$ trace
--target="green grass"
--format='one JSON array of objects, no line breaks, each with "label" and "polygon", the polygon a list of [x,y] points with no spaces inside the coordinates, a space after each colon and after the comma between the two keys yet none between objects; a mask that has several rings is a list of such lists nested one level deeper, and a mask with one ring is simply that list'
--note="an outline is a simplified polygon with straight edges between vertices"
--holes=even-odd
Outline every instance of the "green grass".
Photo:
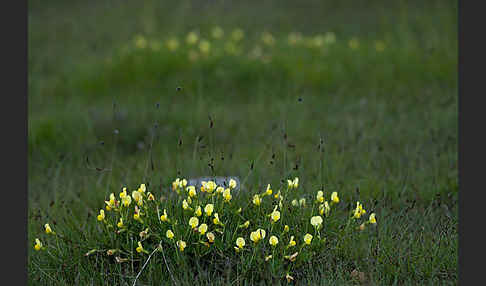
[{"label": "green grass", "polygon": [[[165,194],[175,178],[212,174],[208,164],[212,158],[216,175],[236,175],[244,179],[251,192],[263,191],[267,182],[277,187],[282,179],[299,176],[303,193],[310,200],[323,185],[326,191],[338,191],[342,202],[338,208],[342,216],[353,208],[357,199],[378,216],[378,226],[349,239],[335,237],[316,258],[301,266],[293,275],[297,284],[344,285],[359,283],[349,275],[355,269],[364,273],[370,285],[457,284],[458,215],[457,140],[457,5],[454,1],[420,2],[341,1],[316,3],[309,1],[297,6],[292,1],[266,2],[257,6],[225,3],[209,4],[197,1],[172,3],[154,1],[119,4],[103,1],[41,4],[30,0],[29,17],[28,188],[29,192],[28,261],[29,285],[131,285],[141,265],[118,264],[102,253],[84,256],[87,251],[100,245],[100,233],[96,216],[103,200],[123,186],[133,188],[143,182],[150,184],[157,196]],[[207,40],[212,25],[221,25],[226,33],[237,27],[244,29],[243,56],[234,56],[223,53],[224,42],[212,41],[212,57],[191,62],[184,44],[174,53],[164,48],[158,51],[136,49],[133,42],[135,35],[143,35],[150,41],[176,36],[181,40],[190,31],[196,29]],[[166,253],[174,279],[183,284],[229,284],[239,278],[234,251],[209,263],[204,259],[189,259],[193,264],[182,272],[171,255]],[[287,44],[287,34],[299,31],[306,36],[335,32],[337,42],[323,50],[301,46],[292,48]],[[60,252],[54,257],[32,250],[36,236],[44,240],[43,225],[48,222],[59,233],[63,233],[71,242],[59,241]],[[155,255],[137,281],[142,285],[171,281],[163,259]],[[257,268],[244,278],[246,284],[286,283],[285,279],[271,278],[266,268]],[[271,58],[268,62],[245,57],[257,44]],[[270,31],[278,41],[273,48],[264,47],[260,39],[261,31]],[[360,47],[354,51],[347,43],[353,36],[359,39]],[[386,46],[382,53],[375,50],[375,41],[384,41]],[[233,197],[236,202],[245,202],[249,199],[244,194]],[[324,152],[317,149],[321,137],[324,143]]]}]

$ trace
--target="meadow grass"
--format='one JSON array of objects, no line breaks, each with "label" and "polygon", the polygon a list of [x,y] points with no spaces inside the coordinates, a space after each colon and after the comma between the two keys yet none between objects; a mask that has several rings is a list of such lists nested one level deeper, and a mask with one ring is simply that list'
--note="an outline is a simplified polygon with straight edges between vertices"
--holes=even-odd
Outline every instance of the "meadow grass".
[{"label": "meadow grass", "polygon": [[[91,249],[105,249],[107,245],[96,216],[111,192],[117,194],[126,186],[130,192],[144,182],[157,199],[170,194],[174,179],[206,175],[239,176],[246,186],[242,193],[233,193],[234,203],[247,204],[254,193],[264,191],[269,182],[276,190],[286,184],[286,178],[300,177],[300,195],[312,202],[318,189],[324,189],[327,196],[335,190],[342,201],[336,207],[336,216],[342,221],[359,200],[366,210],[377,214],[378,224],[349,236],[327,233],[327,246],[293,271],[294,283],[327,285],[363,283],[383,285],[425,284],[457,284],[457,51],[455,2],[392,4],[374,3],[366,7],[346,1],[335,4],[324,2],[318,6],[294,7],[289,0],[273,10],[264,3],[257,11],[234,4],[228,13],[224,13],[225,5],[204,8],[195,2],[168,3],[148,2],[143,7],[130,2],[124,6],[111,6],[104,2],[88,5],[76,2],[70,6],[60,3],[44,7],[33,1],[29,13],[29,180],[28,261],[29,285],[131,285],[146,260],[118,263],[103,251],[84,256]],[[139,285],[178,284],[285,284],[285,277],[273,274],[268,263],[257,264],[242,277],[232,241],[229,249],[211,257],[177,259],[177,252],[155,253],[138,278]],[[288,45],[288,33],[299,32],[308,40],[334,31],[336,42],[318,47],[306,44]],[[196,31],[201,38],[211,40],[211,52],[205,58],[198,46],[190,47],[184,42],[188,31]],[[238,55],[229,54],[224,48],[230,33],[237,28],[245,30]],[[307,21],[301,23],[288,12],[289,7],[307,12]],[[219,24],[226,33],[222,40],[211,39],[211,28]],[[35,251],[33,247],[36,236],[43,241],[51,253]],[[57,239],[44,233],[45,222],[67,239]],[[270,48],[261,39],[264,30],[273,34],[275,42]],[[82,15],[100,16],[104,13],[106,24],[86,21]],[[167,50],[166,39],[178,37],[179,47],[174,51]],[[147,48],[136,47],[141,35],[147,42]],[[359,48],[350,48],[350,39],[358,39]],[[257,12],[269,17],[256,17],[250,22],[249,15]],[[125,22],[115,19],[127,15],[137,15]],[[365,282],[350,274],[364,272]],[[377,42],[384,42],[384,50],[377,51]],[[198,51],[198,60],[191,60],[191,52]],[[298,223],[299,217],[291,217],[288,224]],[[192,15],[188,21],[177,19],[182,15]],[[57,31],[55,40],[47,27]],[[149,43],[161,43],[155,50]],[[364,9],[360,14],[354,4]],[[85,40],[75,40],[73,34]]]}]

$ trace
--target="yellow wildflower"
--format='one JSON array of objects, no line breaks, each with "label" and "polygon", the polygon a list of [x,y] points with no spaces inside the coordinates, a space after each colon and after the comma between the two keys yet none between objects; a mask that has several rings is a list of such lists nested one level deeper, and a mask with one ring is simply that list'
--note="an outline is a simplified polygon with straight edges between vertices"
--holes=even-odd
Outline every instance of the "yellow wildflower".
[{"label": "yellow wildflower", "polygon": [[290,275],[288,274],[290,273],[287,273],[285,279],[286,277],[287,282],[289,283],[295,279]]},{"label": "yellow wildflower", "polygon": [[324,213],[326,217],[328,216],[330,211],[330,207],[327,201],[325,201],[324,204]]},{"label": "yellow wildflower", "polygon": [[122,191],[119,195],[120,199],[122,199],[127,196],[126,187],[124,187]]},{"label": "yellow wildflower", "polygon": [[271,217],[272,223],[277,222],[280,218],[280,213],[277,209],[276,211],[277,206],[275,206],[275,207],[272,213],[271,212]]},{"label": "yellow wildflower", "polygon": [[312,225],[316,228],[320,228],[323,221],[322,217],[320,216],[313,216],[310,221],[311,225]]},{"label": "yellow wildflower", "polygon": [[264,195],[271,195],[272,194],[272,190],[270,184],[268,184]]},{"label": "yellow wildflower", "polygon": [[289,227],[290,226],[286,225],[284,227],[284,233],[289,232]]},{"label": "yellow wildflower", "polygon": [[214,217],[213,222],[215,225],[222,225],[221,221],[220,221],[218,213],[215,213]]},{"label": "yellow wildflower", "polygon": [[204,223],[200,225],[198,229],[199,233],[202,235],[203,235],[207,232],[208,228],[207,224]]},{"label": "yellow wildflower", "polygon": [[275,41],[275,39],[271,33],[265,31],[262,35],[262,40],[266,45],[270,46],[274,45]]},{"label": "yellow wildflower", "polygon": [[291,205],[295,207],[299,206],[299,203],[297,199],[293,199],[295,200],[292,200],[291,204],[293,204]]},{"label": "yellow wildflower", "polygon": [[316,198],[316,200],[320,203],[324,202],[324,200],[323,191],[321,190],[319,191],[318,192]]},{"label": "yellow wildflower", "polygon": [[106,210],[109,211],[113,208],[115,208],[115,205],[116,201],[114,193],[111,193],[110,195],[110,199],[109,201],[105,201],[106,206]]},{"label": "yellow wildflower", "polygon": [[199,221],[197,217],[191,217],[189,220],[189,224],[193,229],[197,227],[199,223]]},{"label": "yellow wildflower", "polygon": [[307,233],[304,237],[304,239],[303,239],[305,243],[305,244],[309,245],[311,243],[313,236],[311,234]]},{"label": "yellow wildflower", "polygon": [[140,241],[138,241],[138,247],[136,249],[137,252],[139,253],[144,251],[144,249]]},{"label": "yellow wildflower", "polygon": [[193,45],[194,44],[198,41],[198,35],[194,32],[190,31],[192,32],[188,33],[187,38],[186,36],[186,41],[189,45]]},{"label": "yellow wildflower", "polygon": [[172,183],[173,190],[178,190],[180,186],[180,180],[179,178],[175,178],[177,179],[173,182]]},{"label": "yellow wildflower", "polygon": [[105,218],[105,214],[103,209],[101,209],[98,216],[97,217],[98,221],[103,221]]},{"label": "yellow wildflower", "polygon": [[200,206],[199,205],[196,209],[195,214],[196,216],[200,217],[202,214],[202,210]]},{"label": "yellow wildflower", "polygon": [[224,190],[223,193],[223,197],[226,202],[229,202],[231,200],[232,196],[229,188],[228,188]]},{"label": "yellow wildflower", "polygon": [[181,252],[185,250],[184,249],[186,248],[186,242],[181,240],[178,240],[180,241],[176,241],[178,242],[176,243],[179,248]]},{"label": "yellow wildflower", "polygon": [[149,201],[154,201],[155,199],[154,195],[150,192],[148,192],[147,197]]},{"label": "yellow wildflower", "polygon": [[124,226],[123,221],[123,220],[120,216],[119,222],[117,224],[118,227],[121,228]]},{"label": "yellow wildflower", "polygon": [[174,234],[172,230],[170,230],[170,229],[166,231],[166,236],[167,238],[172,240],[174,238]]},{"label": "yellow wildflower", "polygon": [[184,199],[182,203],[182,207],[185,211],[186,210],[189,208],[189,205],[186,199]]},{"label": "yellow wildflower", "polygon": [[170,51],[175,51],[179,46],[179,42],[176,38],[172,38],[167,41],[167,46]]},{"label": "yellow wildflower", "polygon": [[45,225],[45,233],[48,234],[55,234],[55,232],[53,232],[49,224],[47,222]]},{"label": "yellow wildflower", "polygon": [[122,202],[122,204],[126,207],[128,207],[131,203],[131,197],[127,195],[126,196],[126,192],[124,197],[123,195]]},{"label": "yellow wildflower", "polygon": [[146,189],[146,188],[145,184],[141,184],[138,190],[140,193],[145,193]]},{"label": "yellow wildflower", "polygon": [[246,243],[244,239],[245,238],[239,237],[236,240],[236,245],[237,245],[239,249],[242,249],[245,245]]},{"label": "yellow wildflower", "polygon": [[216,188],[216,193],[223,193],[224,189],[224,188],[220,186]]},{"label": "yellow wildflower", "polygon": [[142,206],[143,202],[143,198],[141,192],[137,191],[133,191],[132,193],[132,197],[136,203],[140,206]]},{"label": "yellow wildflower", "polygon": [[374,224],[376,224],[376,218],[375,213],[372,213],[369,218],[369,223]]},{"label": "yellow wildflower", "polygon": [[272,246],[276,246],[278,243],[278,238],[275,236],[271,236],[269,240],[269,244]]},{"label": "yellow wildflower", "polygon": [[291,262],[295,261],[298,254],[298,252],[296,252],[291,255],[284,256],[284,258],[290,260]]},{"label": "yellow wildflower", "polygon": [[208,54],[210,50],[210,42],[206,40],[201,40],[199,46],[200,51],[205,54]]},{"label": "yellow wildflower", "polygon": [[250,223],[250,222],[248,219],[246,222],[238,226],[241,228],[245,228],[245,229],[249,227]]},{"label": "yellow wildflower", "polygon": [[333,192],[331,195],[331,199],[332,203],[339,203],[339,199],[338,194],[337,192]]},{"label": "yellow wildflower", "polygon": [[34,246],[34,249],[37,251],[41,250],[43,247],[43,245],[41,241],[37,238],[36,237],[35,242],[36,242]]},{"label": "yellow wildflower", "polygon": [[291,236],[288,246],[288,247],[292,247],[296,245],[296,243],[294,239],[294,236]]},{"label": "yellow wildflower", "polygon": [[257,194],[255,196],[254,194],[253,200],[253,204],[257,206],[260,206],[261,202],[260,196]]},{"label": "yellow wildflower", "polygon": [[237,184],[235,180],[234,179],[230,179],[229,184],[229,188],[231,189],[235,189]]},{"label": "yellow wildflower", "polygon": [[188,186],[187,188],[189,196],[190,197],[195,197],[196,195],[196,188],[193,186]]},{"label": "yellow wildflower", "polygon": [[265,261],[267,261],[273,258],[273,255],[269,255],[265,257]]},{"label": "yellow wildflower", "polygon": [[362,204],[358,203],[360,202],[358,200],[356,208],[354,211],[354,218],[360,218],[361,216],[362,215],[366,213],[366,211],[367,210],[363,209]]},{"label": "yellow wildflower", "polygon": [[135,38],[135,44],[137,48],[144,49],[146,46],[147,45],[147,41],[144,36],[140,35],[137,35]]},{"label": "yellow wildflower", "polygon": [[160,219],[162,220],[160,221],[167,222],[168,220],[168,215],[166,209],[163,210],[163,215],[161,215]]},{"label": "yellow wildflower", "polygon": [[208,181],[206,184],[205,189],[208,193],[212,193],[217,187],[216,183],[213,181]]},{"label": "yellow wildflower", "polygon": [[266,234],[265,230],[261,229],[257,229],[256,231],[252,232],[251,231],[250,238],[254,243],[256,243],[262,239],[264,239],[266,235]]},{"label": "yellow wildflower", "polygon": [[206,234],[206,238],[207,237],[209,242],[212,243],[214,242],[215,238],[215,237],[214,233],[210,232]]},{"label": "yellow wildflower", "polygon": [[214,205],[212,204],[207,204],[204,209],[205,212],[207,216],[211,216],[214,209]]},{"label": "yellow wildflower", "polygon": [[139,235],[141,238],[142,239],[147,236],[148,232],[149,229],[147,227],[146,229],[140,232]]}]

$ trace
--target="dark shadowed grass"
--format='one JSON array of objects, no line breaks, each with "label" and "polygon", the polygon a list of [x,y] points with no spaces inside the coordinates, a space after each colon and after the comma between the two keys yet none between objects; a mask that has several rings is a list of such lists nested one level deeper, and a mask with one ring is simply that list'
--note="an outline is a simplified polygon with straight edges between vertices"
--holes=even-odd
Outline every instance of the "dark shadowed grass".
[{"label": "dark shadowed grass", "polygon": [[[100,235],[96,215],[102,201],[122,187],[148,183],[158,196],[165,194],[174,178],[212,174],[239,176],[248,188],[263,190],[267,182],[278,187],[281,179],[298,176],[309,200],[322,185],[327,191],[338,191],[343,202],[338,211],[346,213],[357,199],[378,216],[377,227],[349,238],[328,234],[330,242],[318,258],[296,270],[295,281],[300,284],[336,285],[360,283],[350,275],[353,270],[363,272],[367,283],[374,285],[457,284],[457,51],[455,3],[373,2],[307,2],[297,7],[288,0],[278,7],[222,4],[216,7],[204,2],[147,2],[143,6],[132,1],[121,7],[105,1],[40,4],[32,0],[29,12],[29,182],[28,261],[29,283],[33,285],[130,285],[140,269],[140,263],[116,263],[102,252],[84,257],[88,250],[98,246]],[[124,50],[124,46],[132,47],[135,34],[145,34],[147,38],[164,40],[169,36],[181,36],[193,29],[207,34],[214,23],[229,31],[237,26],[245,29],[247,51],[259,43],[260,31],[269,30],[279,39],[268,62],[226,55],[191,62],[184,51]],[[169,254],[166,259],[173,277],[168,272],[164,259],[158,254],[150,261],[138,280],[140,285],[176,282],[189,285],[240,284],[250,285],[286,283],[285,279],[268,275],[268,269],[255,269],[245,278],[236,273],[234,253],[200,260],[188,259],[190,267],[182,269]],[[335,31],[337,42],[324,53],[313,53],[304,48],[292,49],[285,42],[288,32],[300,31],[305,35]],[[47,222],[70,240],[50,241],[61,249],[52,256],[32,250],[35,237],[44,238],[43,225]],[[347,41],[353,37],[361,39],[359,50],[350,50]],[[386,42],[386,49],[378,54],[374,48],[376,39]],[[298,17],[300,10],[306,14],[305,21]],[[236,200],[248,200],[243,192]]]}]

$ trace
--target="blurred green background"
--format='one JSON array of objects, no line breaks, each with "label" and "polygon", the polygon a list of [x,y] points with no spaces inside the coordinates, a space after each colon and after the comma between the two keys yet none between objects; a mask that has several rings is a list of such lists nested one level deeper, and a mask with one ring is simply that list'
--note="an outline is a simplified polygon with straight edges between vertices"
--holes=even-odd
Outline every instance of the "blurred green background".
[{"label": "blurred green background", "polygon": [[[212,174],[241,176],[249,188],[261,188],[268,182],[278,186],[281,179],[298,176],[310,196],[322,186],[331,191],[338,190],[345,201],[360,198],[384,218],[414,202],[417,213],[402,225],[390,226],[389,234],[397,233],[407,224],[421,236],[435,236],[433,228],[420,228],[415,222],[428,213],[430,225],[436,225],[446,214],[451,218],[447,223],[453,247],[437,246],[448,257],[436,262],[438,271],[454,281],[457,267],[457,122],[457,1],[349,1],[90,1],[30,1],[28,5],[28,137],[29,212],[31,219],[40,208],[44,217],[54,217],[66,209],[51,202],[64,201],[74,204],[68,208],[82,220],[99,207],[99,201],[122,186],[135,186],[145,181],[162,191],[178,176],[187,177]],[[191,31],[211,43],[209,55],[205,57],[198,45],[189,46],[185,37]],[[239,54],[228,53],[228,44],[235,29],[242,29],[245,37],[236,44]],[[289,44],[290,33],[300,33],[304,39],[300,44]],[[177,37],[180,46],[174,52],[167,49],[167,41]],[[214,39],[210,33],[216,25],[224,30],[223,38]],[[266,45],[262,39],[264,31],[273,34],[274,45]],[[315,38],[335,35],[319,46]],[[410,275],[404,267],[392,275]],[[414,261],[425,268],[428,259]],[[33,224],[29,228],[30,233],[41,230]],[[438,201],[447,207],[436,208]],[[432,215],[426,210],[434,205]]]}]

